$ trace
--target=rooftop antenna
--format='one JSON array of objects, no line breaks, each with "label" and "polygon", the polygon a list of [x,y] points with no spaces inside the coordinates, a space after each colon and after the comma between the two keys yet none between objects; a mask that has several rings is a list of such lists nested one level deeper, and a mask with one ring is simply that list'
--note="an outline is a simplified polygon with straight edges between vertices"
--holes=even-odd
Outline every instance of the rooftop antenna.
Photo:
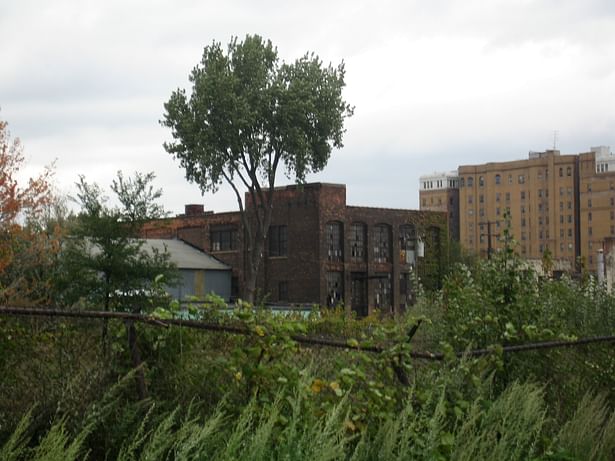
[{"label": "rooftop antenna", "polygon": [[553,150],[556,150],[557,146],[558,130],[553,130]]}]

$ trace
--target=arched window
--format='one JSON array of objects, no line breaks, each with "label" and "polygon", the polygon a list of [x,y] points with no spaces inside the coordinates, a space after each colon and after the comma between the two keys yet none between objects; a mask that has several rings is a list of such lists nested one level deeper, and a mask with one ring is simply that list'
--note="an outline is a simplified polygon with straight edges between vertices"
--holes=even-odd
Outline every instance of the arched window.
[{"label": "arched window", "polygon": [[326,223],[326,234],[327,256],[329,261],[343,261],[343,224],[335,221]]},{"label": "arched window", "polygon": [[351,261],[354,262],[365,262],[366,260],[367,249],[366,244],[366,225],[362,223],[353,223],[351,226],[350,238],[349,241],[350,245]]},{"label": "arched window", "polygon": [[390,227],[385,224],[379,224],[374,227],[373,237],[374,257],[375,262],[386,263],[391,262],[391,236]]}]

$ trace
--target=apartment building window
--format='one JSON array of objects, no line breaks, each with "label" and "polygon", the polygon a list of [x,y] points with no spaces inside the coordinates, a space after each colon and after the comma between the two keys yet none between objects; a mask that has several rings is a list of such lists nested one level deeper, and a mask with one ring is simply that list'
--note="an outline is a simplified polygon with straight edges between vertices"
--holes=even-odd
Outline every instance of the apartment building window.
[{"label": "apartment building window", "polygon": [[560,215],[560,224],[563,224],[564,222],[564,215]]},{"label": "apartment building window", "polygon": [[500,195],[499,191],[497,194],[496,192],[496,202],[500,202],[501,193]]},{"label": "apartment building window", "polygon": [[615,226],[611,225],[610,228],[610,233],[611,235],[615,235]]},{"label": "apartment building window", "polygon": [[561,186],[559,189],[559,195],[562,196],[563,196],[564,190],[563,186],[562,188]]},{"label": "apartment building window", "polygon": [[560,252],[562,252],[563,254],[564,250],[564,246],[563,242],[560,242]]},{"label": "apartment building window", "polygon": [[560,212],[562,212],[564,208],[564,205],[562,201],[559,202],[560,208]]},{"label": "apartment building window", "polygon": [[479,197],[479,203],[482,203],[480,204],[484,203],[484,195],[480,194]]},{"label": "apartment building window", "polygon": [[460,180],[460,187],[464,187],[465,185],[465,178],[461,177]]},{"label": "apartment building window", "polygon": [[211,243],[211,251],[233,251],[237,249],[237,230],[234,226],[232,227],[216,227],[212,228],[210,235]]},{"label": "apartment building window", "polygon": [[540,203],[538,205],[539,212],[542,212],[543,210],[543,205],[544,204]]},{"label": "apartment building window", "polygon": [[373,238],[374,256],[375,262],[385,263],[390,262],[391,248],[391,238],[390,227],[385,224],[379,224],[374,227]]},{"label": "apartment building window", "polygon": [[563,169],[561,166],[559,169],[559,177],[563,177]]},{"label": "apartment building window", "polygon": [[327,290],[327,307],[336,307],[341,303],[343,294],[343,279],[342,272],[326,272]]},{"label": "apartment building window", "polygon": [[525,200],[526,196],[526,195],[525,191],[520,191],[520,198],[521,200]]},{"label": "apartment building window", "polygon": [[572,243],[568,243],[568,251],[571,252],[573,248],[573,244]]},{"label": "apartment building window", "polygon": [[539,248],[540,253],[543,253],[544,251],[544,246],[545,245],[541,244],[540,243]]},{"label": "apartment building window", "polygon": [[483,187],[484,185],[484,178],[483,176],[479,176],[479,187]]},{"label": "apartment building window", "polygon": [[615,211],[613,210],[611,210],[610,213],[610,219],[613,220],[615,219]]},{"label": "apartment building window", "polygon": [[566,171],[566,175],[569,176],[571,176],[571,167],[569,167],[571,166],[567,167]]},{"label": "apartment building window", "polygon": [[518,178],[518,183],[520,184],[524,184],[525,182],[525,176],[523,175],[519,175]]},{"label": "apartment building window", "polygon": [[288,244],[287,225],[277,225],[275,226],[270,226],[269,233],[269,256],[277,257],[278,256],[287,256],[288,252]]},{"label": "apartment building window", "polygon": [[591,236],[592,236],[592,228],[590,225],[588,228],[588,235]]},{"label": "apartment building window", "polygon": [[496,209],[496,215],[499,216],[500,214],[500,209],[498,206]]},{"label": "apartment building window", "polygon": [[590,199],[588,199],[588,208],[591,208],[592,206],[592,200]]},{"label": "apartment building window", "polygon": [[568,214],[570,215],[567,215],[567,221],[568,223],[572,223],[572,215]]},{"label": "apartment building window", "polygon": [[354,223],[351,225],[350,242],[351,262],[364,262],[366,259],[366,225],[362,223]]},{"label": "apartment building window", "polygon": [[567,232],[568,238],[572,238],[572,229],[570,228],[568,228]]},{"label": "apartment building window", "polygon": [[473,215],[474,214],[474,210],[473,209],[469,209],[468,212],[469,215]]},{"label": "apartment building window", "polygon": [[341,222],[330,222],[326,224],[326,235],[327,255],[329,261],[343,261],[343,226]]},{"label": "apartment building window", "polygon": [[526,226],[526,220],[523,216],[523,218],[521,218],[521,226],[524,227]]},{"label": "apartment building window", "polygon": [[541,216],[539,216],[539,225],[541,225],[542,227],[543,223],[543,217]]},{"label": "apartment building window", "polygon": [[471,176],[467,178],[467,183],[468,187],[472,187],[473,185],[473,176],[472,178]]},{"label": "apartment building window", "polygon": [[525,205],[521,205],[520,208],[522,214],[526,212],[526,210]]},{"label": "apartment building window", "polygon": [[500,185],[501,181],[501,177],[500,174],[496,174],[495,177],[495,183],[496,185]]},{"label": "apartment building window", "polygon": [[570,211],[572,208],[572,203],[573,202],[569,201],[567,203],[567,207]]},{"label": "apartment building window", "polygon": [[590,241],[588,241],[588,247],[590,250],[593,249],[593,243],[590,239]]},{"label": "apartment building window", "polygon": [[543,179],[542,170],[538,170],[538,172],[537,176],[538,180],[542,180]]},{"label": "apartment building window", "polygon": [[538,197],[541,198],[543,197],[543,191],[544,190],[540,189],[538,191]]},{"label": "apartment building window", "polygon": [[472,195],[468,195],[468,204],[472,204],[473,202],[473,197]]},{"label": "apartment building window", "polygon": [[508,203],[510,200],[510,192],[506,192],[505,198]]},{"label": "apartment building window", "polygon": [[539,239],[541,239],[542,241],[543,237],[543,232],[541,229],[539,232]]},{"label": "apartment building window", "polygon": [[611,206],[615,206],[615,198],[611,197],[610,200],[610,204]]},{"label": "apartment building window", "polygon": [[511,174],[509,174],[508,177],[508,183],[511,184],[513,183],[513,178]]},{"label": "apartment building window", "polygon": [[588,221],[592,221],[592,212],[589,212],[588,215]]},{"label": "apartment building window", "polygon": [[526,240],[526,232],[521,232],[521,240],[524,241]]},{"label": "apartment building window", "polygon": [[485,213],[484,212],[484,208],[480,208],[479,212],[479,216],[483,217]]},{"label": "apartment building window", "polygon": [[568,196],[572,196],[572,188],[570,187],[568,188],[567,189],[567,194]]},{"label": "apartment building window", "polygon": [[422,205],[424,208],[427,204],[427,202],[425,198],[423,198],[422,201]]},{"label": "apartment building window", "polygon": [[564,238],[564,230],[562,227],[560,230],[560,238]]},{"label": "apartment building window", "polygon": [[591,184],[587,184],[587,192],[591,192],[590,193],[592,192],[592,188]]}]

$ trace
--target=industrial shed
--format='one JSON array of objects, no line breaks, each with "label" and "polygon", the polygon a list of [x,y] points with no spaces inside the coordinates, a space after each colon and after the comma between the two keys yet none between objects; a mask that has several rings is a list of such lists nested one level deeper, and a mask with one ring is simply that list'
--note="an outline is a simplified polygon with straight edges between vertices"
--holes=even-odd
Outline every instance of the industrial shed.
[{"label": "industrial shed", "polygon": [[212,292],[228,301],[231,296],[231,285],[232,271],[231,267],[208,254],[180,240],[162,239],[145,239],[144,249],[163,252],[168,251],[171,260],[177,267],[180,273],[180,284],[176,287],[167,287],[168,292],[175,298],[182,300],[192,297],[201,298]]}]

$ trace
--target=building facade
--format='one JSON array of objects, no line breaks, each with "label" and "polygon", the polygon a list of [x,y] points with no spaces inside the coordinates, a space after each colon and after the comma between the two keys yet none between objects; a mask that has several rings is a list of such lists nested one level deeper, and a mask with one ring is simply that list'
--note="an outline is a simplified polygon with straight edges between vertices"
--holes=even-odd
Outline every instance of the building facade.
[{"label": "building facade", "polygon": [[420,209],[423,210],[444,212],[447,213],[448,219],[449,238],[456,241],[460,240],[459,227],[459,177],[457,171],[453,171],[442,173],[433,173],[429,175],[420,176],[419,181]]},{"label": "building facade", "polygon": [[[607,146],[591,147],[590,152],[563,156],[557,149],[543,152],[530,152],[527,159],[514,161],[458,166],[459,239],[462,246],[482,256],[504,245],[504,229],[508,229],[518,243],[517,249],[522,256],[530,260],[541,260],[548,254],[556,269],[564,271],[580,271],[582,266],[595,274],[597,270],[597,254],[604,246],[605,239],[615,236],[615,158]],[[435,195],[443,191],[432,191],[422,186],[420,192],[421,206],[437,197],[438,203],[444,199]]]},{"label": "building facade", "polygon": [[[438,287],[448,256],[447,214],[439,212],[350,206],[346,204],[346,189],[344,185],[316,183],[281,187],[274,190],[272,219],[257,283],[260,297],[271,303],[290,304],[316,304],[330,306],[342,304],[359,315],[365,315],[376,309],[387,312],[399,312],[413,302],[417,276],[427,286]],[[238,297],[243,287],[247,249],[239,212],[215,213],[205,211],[203,205],[187,205],[185,214],[172,218],[150,222],[144,229],[144,238],[178,238],[213,255],[233,268],[233,294]]]}]

